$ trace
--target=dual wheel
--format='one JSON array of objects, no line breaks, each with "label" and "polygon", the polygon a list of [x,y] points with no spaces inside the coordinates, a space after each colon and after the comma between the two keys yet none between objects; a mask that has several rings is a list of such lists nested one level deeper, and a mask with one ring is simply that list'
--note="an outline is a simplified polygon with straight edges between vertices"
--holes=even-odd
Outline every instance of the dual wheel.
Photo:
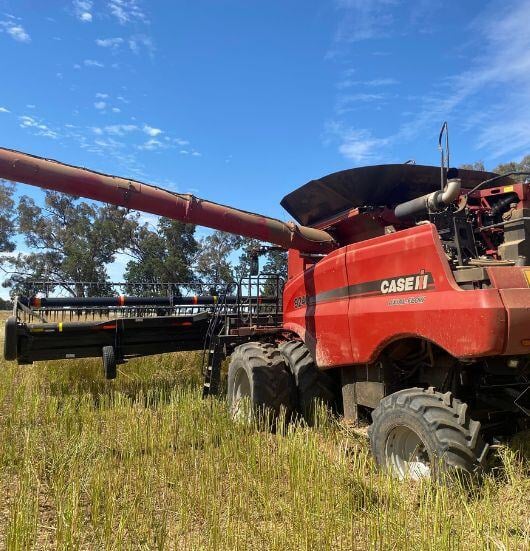
[{"label": "dual wheel", "polygon": [[[399,479],[443,478],[448,474],[465,474],[479,471],[489,448],[481,436],[480,423],[470,418],[466,404],[453,397],[449,392],[443,394],[432,389],[408,388],[385,397],[372,413],[373,422],[368,431],[372,452],[378,464]],[[298,413],[311,424],[317,403],[332,407],[339,392],[332,378],[316,368],[307,347],[301,341],[290,341],[278,346],[268,343],[250,342],[237,347],[232,357],[228,373],[228,400],[231,414],[235,419],[247,421],[258,418],[273,426],[283,414],[287,420]]]},{"label": "dual wheel", "polygon": [[237,419],[248,420],[253,417],[267,420],[269,424],[274,424],[282,414],[286,420],[292,419],[296,414],[303,416],[308,423],[312,423],[315,409],[320,401],[330,407],[337,396],[332,379],[326,374],[317,369],[306,346],[301,341],[290,341],[277,346],[271,343],[251,342],[238,346],[232,355],[228,373],[228,399],[231,415]]}]

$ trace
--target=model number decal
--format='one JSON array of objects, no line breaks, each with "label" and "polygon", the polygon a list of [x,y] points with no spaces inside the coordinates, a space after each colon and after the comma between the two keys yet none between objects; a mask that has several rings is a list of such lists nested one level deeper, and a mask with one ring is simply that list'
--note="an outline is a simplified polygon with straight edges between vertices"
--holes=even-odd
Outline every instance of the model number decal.
[{"label": "model number decal", "polygon": [[389,306],[397,306],[415,304],[423,304],[427,298],[424,296],[412,296],[414,297],[393,298],[388,301]]},{"label": "model number decal", "polygon": [[301,297],[296,297],[294,300],[294,304],[295,308],[300,308],[306,305],[307,303],[307,296],[299,296]]}]

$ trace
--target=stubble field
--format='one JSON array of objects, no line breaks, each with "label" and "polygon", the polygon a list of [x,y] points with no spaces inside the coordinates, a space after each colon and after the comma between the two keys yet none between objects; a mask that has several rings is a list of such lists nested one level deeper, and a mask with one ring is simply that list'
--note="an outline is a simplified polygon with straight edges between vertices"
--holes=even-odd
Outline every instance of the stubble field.
[{"label": "stubble field", "polygon": [[65,361],[22,366],[0,360],[0,549],[261,549],[265,550],[316,549],[444,549],[529,549],[530,536],[530,435],[525,433],[499,451],[500,463],[479,488],[444,487],[429,483],[398,482],[377,471],[371,459],[364,435],[321,413],[317,427],[292,425],[282,434],[273,434],[232,423],[222,399],[201,400],[198,355],[186,353],[141,359],[122,366],[117,381],[104,381],[99,361]]}]

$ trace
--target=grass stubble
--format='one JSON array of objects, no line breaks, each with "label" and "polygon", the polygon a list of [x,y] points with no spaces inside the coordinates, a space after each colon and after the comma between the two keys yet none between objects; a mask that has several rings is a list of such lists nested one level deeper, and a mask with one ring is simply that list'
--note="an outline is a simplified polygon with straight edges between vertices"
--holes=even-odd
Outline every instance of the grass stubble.
[{"label": "grass stubble", "polygon": [[199,354],[181,353],[134,360],[121,367],[117,381],[104,381],[99,360],[45,362],[26,367],[0,361],[0,547],[11,550],[34,549],[251,549],[276,550],[351,549],[522,550],[530,548],[530,435],[525,432],[499,451],[500,462],[479,487],[468,488],[392,480],[375,468],[364,436],[320,411],[316,428],[293,423],[280,435],[231,422],[223,399],[200,399]]}]

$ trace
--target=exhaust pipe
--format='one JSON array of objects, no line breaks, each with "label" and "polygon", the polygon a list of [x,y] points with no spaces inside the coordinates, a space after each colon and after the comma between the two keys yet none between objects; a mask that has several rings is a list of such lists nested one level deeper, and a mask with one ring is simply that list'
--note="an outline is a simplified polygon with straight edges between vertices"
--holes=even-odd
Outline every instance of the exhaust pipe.
[{"label": "exhaust pipe", "polygon": [[458,178],[452,178],[447,181],[446,187],[442,190],[431,193],[400,204],[395,207],[394,214],[398,219],[408,219],[422,215],[426,215],[432,212],[439,212],[456,200],[459,196],[461,188],[461,180]]}]

